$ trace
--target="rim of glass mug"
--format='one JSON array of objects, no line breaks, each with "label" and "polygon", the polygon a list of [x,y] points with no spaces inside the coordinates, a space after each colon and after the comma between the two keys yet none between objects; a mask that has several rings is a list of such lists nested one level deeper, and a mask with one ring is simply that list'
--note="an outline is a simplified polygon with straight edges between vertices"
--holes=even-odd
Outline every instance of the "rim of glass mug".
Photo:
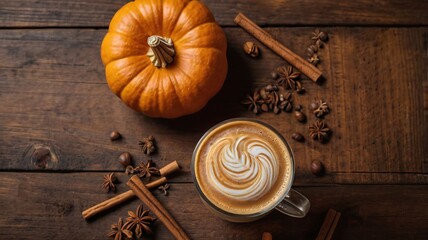
[{"label": "rim of glass mug", "polygon": [[[218,123],[205,132],[203,136],[199,140],[193,152],[191,163],[191,171],[192,179],[200,196],[206,204],[207,204],[216,211],[228,217],[235,218],[239,218],[243,217],[253,219],[257,219],[267,214],[276,208],[288,195],[294,180],[295,169],[294,166],[294,155],[292,150],[285,138],[275,128],[268,124],[262,121],[254,119],[246,118],[232,118]],[[287,190],[285,191],[283,196],[279,198],[272,206],[260,212],[249,214],[237,214],[228,212],[218,207],[211,202],[205,195],[202,191],[196,178],[195,171],[195,158],[201,143],[212,131],[225,124],[232,122],[236,122],[239,121],[247,121],[259,124],[269,129],[279,137],[286,147],[290,155],[291,172],[290,179],[287,186]]]}]

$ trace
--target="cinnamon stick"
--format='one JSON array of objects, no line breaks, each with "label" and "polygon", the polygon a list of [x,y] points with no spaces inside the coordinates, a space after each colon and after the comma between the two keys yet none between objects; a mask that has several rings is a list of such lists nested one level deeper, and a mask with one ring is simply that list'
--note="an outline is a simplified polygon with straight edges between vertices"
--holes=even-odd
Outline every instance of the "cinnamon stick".
[{"label": "cinnamon stick", "polygon": [[287,48],[272,37],[271,35],[249,19],[242,13],[238,13],[238,14],[233,21],[240,26],[266,46],[274,52],[283,58],[292,65],[313,81],[317,82],[320,77],[321,77],[322,73],[320,70]]},{"label": "cinnamon stick", "polygon": [[170,163],[163,167],[159,170],[161,176],[166,176],[180,169],[180,167],[177,161],[174,161]]},{"label": "cinnamon stick", "polygon": [[[135,196],[135,195],[132,190],[129,190],[125,192],[107,200],[98,204],[87,209],[82,212],[83,219],[87,219],[93,216],[110,208],[128,200]],[[161,185],[167,182],[166,176],[161,178],[147,184],[146,186],[148,189],[152,189]]]},{"label": "cinnamon stick", "polygon": [[337,212],[334,219],[332,224],[327,235],[325,239],[327,240],[331,240],[336,227],[338,223],[339,219],[341,215],[341,213],[339,212]]},{"label": "cinnamon stick", "polygon": [[134,175],[130,179],[127,184],[134,192],[136,196],[142,200],[148,207],[168,229],[176,239],[183,239],[187,240],[190,239],[179,225],[162,205],[151,193],[142,182],[139,177]]},{"label": "cinnamon stick", "polygon": [[318,235],[316,238],[316,240],[329,240],[331,239],[336,227],[341,214],[333,209],[329,209],[324,221],[322,225]]},{"label": "cinnamon stick", "polygon": [[[82,215],[85,220],[95,215],[113,207],[130,199],[136,195],[130,190],[116,196],[105,201],[95,205],[83,211]],[[146,187],[149,189],[155,188],[167,182],[165,176],[174,172],[180,169],[180,167],[177,161],[173,161],[160,169],[159,171],[162,178],[147,184]]]}]

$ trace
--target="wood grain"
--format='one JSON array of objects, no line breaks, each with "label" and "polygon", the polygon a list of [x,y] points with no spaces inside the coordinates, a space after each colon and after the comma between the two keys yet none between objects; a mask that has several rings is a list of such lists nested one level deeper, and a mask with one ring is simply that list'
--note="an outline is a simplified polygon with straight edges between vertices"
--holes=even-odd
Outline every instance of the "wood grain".
[{"label": "wood grain", "polygon": [[[128,210],[135,210],[141,200],[134,199],[86,222],[80,214],[83,210],[116,195],[99,191],[103,175],[110,171],[118,172],[120,182],[117,186],[118,194],[127,191],[125,169],[115,160],[123,151],[131,152],[135,163],[152,159],[160,167],[176,159],[184,169],[171,177],[172,186],[167,197],[154,189],[154,194],[193,239],[260,239],[263,232],[271,232],[274,239],[315,239],[328,209],[333,208],[342,213],[333,239],[426,239],[428,216],[428,76],[428,1],[378,0],[337,1],[333,0],[271,1],[245,0],[221,1],[203,0],[227,33],[229,73],[223,90],[199,113],[175,120],[151,119],[129,109],[110,92],[106,84],[99,49],[111,18],[118,9],[128,1],[101,0],[55,1],[17,0],[0,2],[0,239],[105,239],[110,226],[119,217],[125,218]],[[312,207],[305,219],[293,219],[274,211],[261,221],[245,224],[233,224],[218,219],[203,206],[192,183],[189,167],[194,146],[205,131],[216,123],[234,117],[248,117],[263,120],[278,129],[290,143],[295,153],[296,171],[294,186],[310,199]],[[308,123],[300,124],[289,114],[254,116],[238,103],[252,89],[266,84],[272,70],[285,62],[262,45],[260,58],[254,60],[243,53],[242,44],[246,41],[256,41],[232,22],[238,12],[242,12],[293,51],[304,57],[311,33],[317,26],[330,34],[329,42],[320,53],[320,68],[327,80],[317,86],[308,79],[302,81],[308,93],[294,96],[295,103],[301,104],[309,119]],[[308,140],[307,127],[314,119],[307,107],[314,98],[325,98],[332,111],[324,118],[333,130],[332,138],[326,145]],[[158,143],[159,152],[151,157],[143,155],[137,144],[139,139],[154,134]],[[36,148],[47,148],[52,154],[46,168],[39,168],[33,155]],[[327,170],[323,177],[314,177],[308,168],[313,159],[322,160]],[[159,221],[154,226],[155,235],[148,239],[174,239]],[[291,134],[296,131],[303,133],[307,139],[303,144],[291,141]],[[111,142],[108,137],[112,130],[118,130],[124,136],[121,141]]]},{"label": "wood grain", "polygon": [[[169,195],[165,196],[157,190],[153,192],[156,197],[174,217],[189,235],[193,239],[259,239],[264,231],[272,232],[273,239],[315,239],[327,211],[331,207],[341,212],[342,216],[335,231],[334,239],[359,239],[363,236],[367,239],[423,239],[428,235],[428,231],[424,223],[428,222],[428,209],[425,201],[428,197],[426,186],[402,186],[380,185],[365,186],[351,185],[341,186],[327,185],[323,187],[301,187],[296,189],[309,197],[311,204],[311,210],[305,219],[294,219],[274,211],[261,221],[245,224],[228,223],[217,218],[201,203],[193,184],[187,184],[172,184]],[[128,209],[134,211],[142,201],[135,199],[92,221],[86,223],[80,214],[83,209],[112,195],[97,190],[102,181],[102,173],[2,173],[0,184],[0,203],[2,207],[0,214],[0,239],[105,239],[110,226],[119,217],[126,218]],[[155,239],[173,239],[167,229],[158,221],[155,225]],[[119,175],[121,183],[117,185],[119,193],[128,190],[126,184],[127,176]]]},{"label": "wood grain", "polygon": [[[183,172],[176,181],[190,181],[189,166],[194,146],[205,131],[218,122],[233,117],[249,117],[263,120],[278,129],[290,142],[296,156],[296,183],[427,183],[426,161],[428,140],[428,120],[424,110],[424,86],[428,81],[426,77],[428,28],[345,28],[337,27],[323,29],[331,34],[329,42],[320,54],[322,60],[320,67],[327,79],[322,85],[315,85],[309,80],[302,80],[307,92],[303,95],[294,95],[294,101],[302,106],[309,119],[307,124],[298,123],[290,114],[263,114],[255,116],[238,103],[252,88],[266,84],[271,71],[284,61],[261,45],[261,58],[254,60],[245,55],[241,48],[243,42],[252,38],[241,29],[225,28],[229,44],[228,54],[230,69],[226,83],[221,92],[200,113],[174,120],[154,119],[148,118],[126,107],[109,90],[105,82],[103,70],[99,55],[99,45],[106,30],[77,29],[2,30],[0,37],[0,114],[0,170],[38,170],[31,161],[31,150],[36,144],[50,146],[60,161],[45,171],[122,171],[123,167],[116,161],[121,152],[128,151],[133,155],[136,162],[149,159],[138,149],[138,140],[148,135],[154,135],[158,143],[159,153],[151,157],[160,167],[175,159],[183,166]],[[324,118],[333,130],[332,140],[326,144],[320,144],[309,139],[302,143],[291,141],[291,134],[295,131],[302,132],[307,138],[307,126],[316,118],[308,112],[309,103],[316,98],[323,98],[330,104],[331,112]],[[270,33],[302,57],[309,42],[308,37],[313,28],[267,28]],[[327,168],[327,176],[317,179],[309,172],[309,164],[314,159],[322,160]],[[111,142],[108,137],[111,130],[118,130],[125,137],[120,141]]]},{"label": "wood grain", "polygon": [[[184,167],[184,173],[188,173],[192,151],[197,141],[207,129],[219,121],[232,117],[252,117],[263,120],[277,128],[290,142],[296,156],[297,178],[309,183],[314,181],[307,169],[312,159],[322,160],[327,168],[328,175],[319,181],[326,183],[427,183],[427,176],[424,167],[424,159],[427,155],[428,131],[419,131],[427,128],[422,87],[428,79],[423,77],[427,61],[421,49],[426,49],[427,28],[400,29],[394,28],[325,28],[330,33],[330,42],[321,53],[321,67],[327,79],[323,85],[316,85],[307,80],[303,80],[307,93],[303,95],[295,95],[295,102],[303,105],[310,122],[304,125],[295,122],[290,114],[254,116],[246,111],[238,102],[251,88],[265,84],[270,71],[284,62],[261,45],[262,57],[257,60],[249,59],[241,50],[242,41],[252,38],[240,29],[226,29],[229,43],[229,76],[223,89],[201,113],[175,120],[150,119],[125,107],[108,89],[104,80],[103,67],[99,59],[99,44],[106,30],[52,30],[1,30],[0,45],[0,83],[0,132],[4,136],[0,141],[0,168],[6,170],[41,170],[32,165],[28,152],[35,143],[52,146],[60,161],[51,170],[69,171],[74,170],[96,171],[103,170],[121,171],[122,167],[115,160],[123,150],[131,152],[136,160],[147,159],[138,148],[137,141],[150,133],[158,140],[159,154],[152,157],[161,166],[176,158]],[[333,111],[325,119],[334,131],[331,141],[324,145],[307,140],[304,144],[292,142],[290,135],[296,130],[306,134],[307,125],[314,120],[306,108],[314,98],[325,98]],[[270,32],[302,56],[312,28],[291,28],[287,29],[271,28]],[[109,132],[114,129],[120,131],[125,139],[112,143],[108,137]],[[190,174],[183,174],[181,180],[190,182]]]},{"label": "wood grain", "polygon": [[[243,0],[226,1],[204,0],[203,2],[209,7],[220,24],[226,26],[234,26],[233,19],[238,12],[242,12],[259,25],[387,25],[428,25],[428,2],[423,0],[413,1],[387,0],[374,1],[368,0],[347,1],[339,3],[334,0],[317,0],[316,2],[308,0],[296,1],[283,1],[273,0],[269,1]],[[68,1],[64,0],[50,1],[21,0],[13,1],[0,1],[0,27],[44,27],[48,26],[61,27],[107,27],[111,18],[118,9],[128,1],[103,0],[83,1]]]}]

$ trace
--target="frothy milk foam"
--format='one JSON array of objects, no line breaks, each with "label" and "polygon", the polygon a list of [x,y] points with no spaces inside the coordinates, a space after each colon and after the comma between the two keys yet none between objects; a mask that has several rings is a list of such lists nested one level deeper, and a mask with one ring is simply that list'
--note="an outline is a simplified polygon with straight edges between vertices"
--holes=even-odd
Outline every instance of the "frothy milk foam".
[{"label": "frothy milk foam", "polygon": [[237,214],[252,214],[262,212],[266,209],[270,209],[273,205],[278,203],[290,186],[292,175],[292,162],[289,150],[283,141],[270,128],[255,122],[242,120],[225,123],[212,131],[201,141],[195,156],[195,175],[202,192],[210,202],[219,208],[227,212]]}]

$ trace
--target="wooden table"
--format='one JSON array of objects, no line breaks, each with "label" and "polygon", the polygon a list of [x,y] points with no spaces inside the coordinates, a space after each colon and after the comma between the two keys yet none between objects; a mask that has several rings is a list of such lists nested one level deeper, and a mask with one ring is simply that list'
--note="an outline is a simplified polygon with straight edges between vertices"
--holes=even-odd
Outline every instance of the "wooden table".
[{"label": "wooden table", "polygon": [[[223,89],[200,113],[174,120],[151,119],[129,109],[108,90],[100,57],[100,44],[113,14],[127,1],[110,0],[74,1],[59,0],[53,1],[16,0],[0,2],[0,239],[105,239],[111,225],[119,216],[126,217],[128,210],[134,210],[140,201],[135,199],[87,222],[80,217],[83,210],[114,195],[98,191],[104,174],[117,171],[121,183],[117,185],[119,193],[127,191],[127,178],[117,160],[119,154],[128,150],[137,162],[149,159],[139,150],[138,140],[148,135],[155,135],[159,152],[150,158],[160,166],[177,159],[183,167],[183,171],[169,180],[172,184],[169,196],[165,197],[158,191],[153,192],[193,239],[260,239],[263,231],[270,231],[276,239],[315,239],[329,207],[343,213],[334,236],[338,239],[427,239],[428,235],[428,26],[428,5],[427,1],[363,0],[340,2],[332,0],[305,1],[204,0],[226,32],[228,43],[229,74]],[[213,216],[201,203],[191,179],[189,168],[193,148],[203,133],[214,124],[233,117],[248,117],[262,120],[276,127],[292,145],[296,159],[295,188],[309,197],[312,207],[306,219],[295,219],[273,212],[261,221],[245,224],[227,223]],[[304,57],[312,30],[318,28],[329,33],[329,42],[320,54],[322,61],[319,67],[326,79],[320,86],[303,79],[307,93],[295,96],[295,102],[300,103],[308,114],[308,106],[314,98],[325,98],[332,109],[325,119],[334,131],[328,144],[320,144],[309,139],[302,144],[291,140],[291,133],[298,130],[306,135],[308,124],[315,120],[311,114],[308,123],[302,124],[294,120],[291,114],[282,113],[278,115],[267,113],[256,116],[246,110],[239,102],[253,88],[265,85],[273,69],[285,61],[261,45],[261,57],[253,60],[242,52],[242,43],[256,40],[232,22],[238,11],[242,11],[296,53]],[[34,149],[43,146],[49,148],[54,155],[45,169],[38,168],[31,159]],[[313,159],[321,160],[326,166],[326,173],[322,178],[312,175],[308,167]],[[173,239],[166,228],[159,221],[155,226],[155,239]],[[125,136],[121,141],[111,142],[108,137],[111,130],[119,130]]]}]

